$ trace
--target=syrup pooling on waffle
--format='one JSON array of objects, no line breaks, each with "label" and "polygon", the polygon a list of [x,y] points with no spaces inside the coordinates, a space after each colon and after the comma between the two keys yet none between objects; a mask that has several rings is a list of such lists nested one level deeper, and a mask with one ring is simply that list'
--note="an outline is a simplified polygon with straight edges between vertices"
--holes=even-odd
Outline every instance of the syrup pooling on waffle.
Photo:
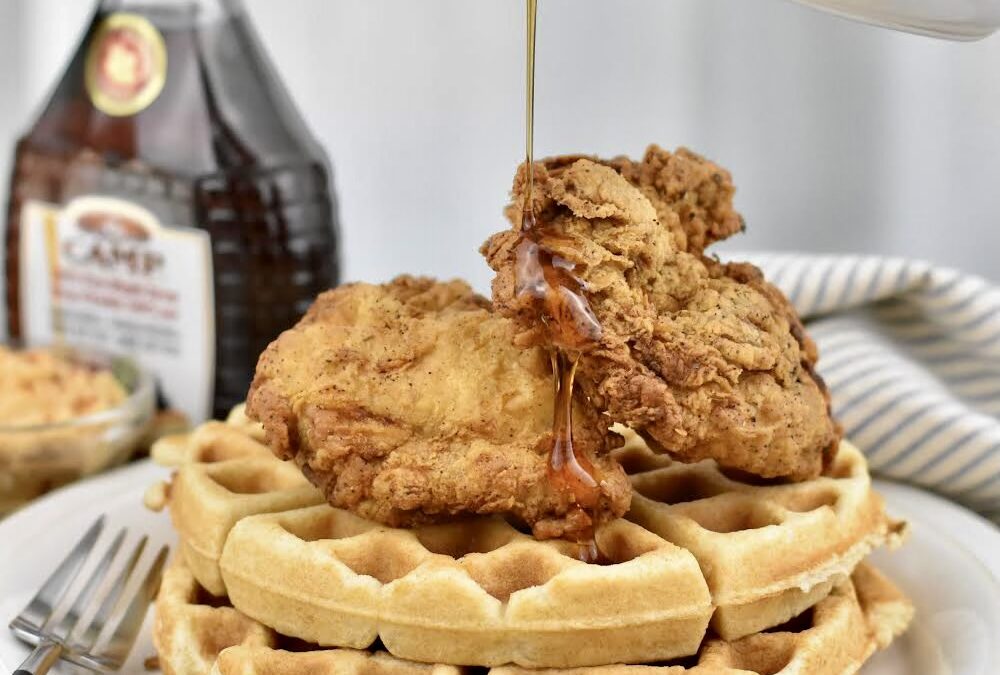
[{"label": "syrup pooling on waffle", "polygon": [[[210,423],[188,437],[170,499],[184,554],[199,580],[216,595],[225,592],[229,579],[219,568],[219,559],[233,526],[258,513],[282,516],[287,527],[272,528],[260,544],[242,536],[229,555],[231,576],[241,586],[236,605],[262,619],[274,615],[285,632],[326,645],[365,646],[380,634],[393,651],[413,659],[497,663],[503,658],[528,663],[547,663],[531,650],[545,651],[540,644],[515,639],[523,630],[538,634],[541,623],[530,624],[517,608],[528,607],[535,588],[566,589],[566,580],[603,574],[592,570],[618,570],[604,591],[582,585],[580,597],[563,599],[589,619],[594,598],[606,598],[611,607],[627,607],[625,614],[608,611],[624,623],[637,616],[644,600],[657,609],[686,606],[672,622],[682,629],[664,632],[663,616],[643,619],[646,631],[659,634],[655,654],[691,653],[701,638],[685,632],[702,619],[693,595],[654,600],[649,589],[688,588],[706,583],[688,551],[674,557],[683,561],[670,582],[650,583],[648,569],[639,574],[635,564],[605,568],[573,562],[564,542],[537,542],[500,521],[484,518],[408,531],[387,528],[326,506],[290,465],[275,459],[250,435],[254,426]],[[715,631],[730,639],[779,624],[825,597],[856,563],[853,554],[830,557],[830,542],[840,542],[846,550],[868,550],[867,537],[880,541],[890,536],[880,502],[871,492],[863,460],[846,448],[829,477],[793,486],[756,485],[727,477],[709,461],[687,466],[653,454],[633,440],[618,454],[637,482],[662,493],[663,504],[637,493],[631,518],[642,525],[617,538],[629,546],[607,544],[633,553],[612,556],[616,561],[652,558],[636,548],[645,538],[666,551],[664,537],[693,552],[709,578]],[[468,618],[477,614],[482,626],[503,628],[491,648],[455,656],[468,641]],[[595,635],[547,650],[568,652],[574,663],[596,663],[599,641]],[[645,633],[629,630],[616,661],[668,658],[660,655],[626,656],[644,650]],[[335,615],[343,605],[355,623],[349,636],[337,634],[334,621],[298,621],[300,616]],[[820,516],[826,528],[823,540],[795,537],[816,522],[795,515]],[[748,513],[727,526],[722,506],[713,514],[710,507],[731,500]],[[286,503],[296,491],[314,506],[308,519]],[[323,607],[314,605],[313,579],[328,579]],[[392,552],[378,565],[365,561],[366,549]],[[764,565],[760,561],[781,561],[777,547],[782,541],[792,566]],[[713,565],[728,566],[736,581],[712,574]],[[622,522],[604,532],[602,544],[624,530]],[[481,569],[511,570],[502,584],[490,580],[504,577]],[[295,612],[279,609],[299,596],[301,606]],[[327,529],[305,527],[296,519],[326,523]],[[627,591],[629,574],[646,580]],[[329,545],[342,559],[316,553]],[[463,546],[446,545],[449,530],[453,540],[472,542]],[[477,597],[470,611],[457,599]],[[538,608],[559,598],[548,591]],[[268,572],[272,565],[288,568],[284,575]],[[754,554],[764,556],[751,564],[740,566]],[[336,561],[341,575],[329,575]],[[803,575],[802,560],[813,562]],[[653,513],[642,519],[644,505]],[[286,472],[287,484],[275,478]],[[852,502],[850,485],[859,497]],[[423,607],[412,599],[428,599]]]},{"label": "syrup pooling on waffle", "polygon": [[830,470],[817,479],[795,484],[765,484],[727,475],[711,459],[687,465],[653,453],[633,434],[624,429],[628,442],[616,455],[631,475],[635,491],[628,519],[693,553],[700,563],[717,607],[711,626],[724,639],[735,639],[783,622],[826,596],[837,581],[846,578],[866,555],[878,545],[899,543],[899,527],[886,517],[883,502],[873,490],[863,455],[849,443],[842,442]]}]

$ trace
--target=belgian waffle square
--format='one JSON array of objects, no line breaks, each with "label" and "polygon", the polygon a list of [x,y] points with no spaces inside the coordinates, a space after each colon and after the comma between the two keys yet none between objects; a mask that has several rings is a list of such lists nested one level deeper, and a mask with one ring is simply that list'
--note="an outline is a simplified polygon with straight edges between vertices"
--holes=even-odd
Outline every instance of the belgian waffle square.
[{"label": "belgian waffle square", "polygon": [[339,649],[320,652],[293,652],[278,648],[286,641],[271,629],[247,617],[230,605],[227,599],[212,596],[200,586],[181,558],[176,558],[165,572],[157,599],[153,636],[161,668],[166,675],[206,675],[211,672],[233,675],[257,672],[345,675],[459,675],[460,670],[452,666],[422,664],[402,661],[385,653]]},{"label": "belgian waffle square", "polygon": [[220,651],[236,645],[256,646],[272,648],[277,643],[274,631],[242,614],[226,601],[213,597],[201,587],[181,557],[176,556],[165,571],[157,597],[153,637],[161,668],[166,675],[192,675],[210,672]]},{"label": "belgian waffle square", "polygon": [[904,533],[904,526],[887,518],[882,498],[873,490],[863,454],[847,441],[842,442],[831,466],[820,478],[800,483],[779,484],[726,473],[711,459],[688,465],[651,452],[635,434],[622,428],[628,442],[615,453],[630,475],[635,492],[627,518],[692,553],[699,562],[717,607],[710,625],[723,639],[735,639],[786,621],[827,595],[835,584],[849,576],[861,560],[879,545],[898,546]]},{"label": "belgian waffle square", "polygon": [[165,465],[178,467],[169,487],[170,515],[181,542],[181,552],[200,584],[215,595],[225,595],[225,587],[218,565],[229,530],[241,519],[253,514],[281,511],[325,502],[322,494],[307,481],[295,465],[277,460],[268,448],[239,426],[208,421],[189,434],[162,439],[152,447],[153,460]]}]

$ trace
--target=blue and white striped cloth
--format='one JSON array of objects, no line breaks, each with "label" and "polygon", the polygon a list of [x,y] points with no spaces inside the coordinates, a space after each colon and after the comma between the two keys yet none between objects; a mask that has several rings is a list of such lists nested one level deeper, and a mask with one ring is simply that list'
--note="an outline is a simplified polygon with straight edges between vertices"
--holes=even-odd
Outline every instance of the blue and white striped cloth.
[{"label": "blue and white striped cloth", "polygon": [[846,435],[867,454],[874,473],[921,486],[962,503],[1000,524],[1000,290],[982,279],[918,262],[889,258],[759,254],[747,256],[790,296],[820,348],[819,371],[831,389],[835,414],[844,425]]}]

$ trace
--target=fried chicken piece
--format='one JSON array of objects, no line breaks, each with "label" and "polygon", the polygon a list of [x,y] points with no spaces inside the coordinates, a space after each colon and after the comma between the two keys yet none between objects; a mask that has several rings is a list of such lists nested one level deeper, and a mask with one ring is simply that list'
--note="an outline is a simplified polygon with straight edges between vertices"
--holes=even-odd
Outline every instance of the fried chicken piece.
[{"label": "fried chicken piece", "polygon": [[[540,348],[524,350],[514,345],[515,324],[491,312],[488,303],[462,282],[439,283],[429,279],[401,277],[386,285],[352,284],[322,294],[298,325],[284,333],[261,355],[248,399],[247,415],[263,423],[268,442],[279,458],[294,458],[308,478],[323,490],[331,504],[392,526],[407,526],[469,514],[505,513],[531,526],[539,538],[574,536],[586,530],[590,518],[550,484],[547,472],[553,409],[552,375],[547,354]],[[603,502],[598,521],[621,516],[630,505],[631,489],[626,475],[606,454],[617,437],[608,435],[607,424],[587,405],[575,406],[575,446],[590,457],[600,472]]]},{"label": "fried chicken piece", "polygon": [[[700,246],[741,228],[733,214],[728,174],[707,170],[707,197],[688,197],[672,186],[695,184],[689,155],[680,152],[663,162],[664,153],[653,147],[642,166],[619,160],[603,163],[577,158],[548,160],[536,165],[533,195],[536,224],[529,236],[576,279],[601,329],[600,338],[581,357],[577,379],[592,404],[615,420],[635,429],[654,446],[689,461],[712,458],[724,466],[766,477],[810,478],[818,474],[838,438],[823,385],[813,371],[817,353],[786,299],[751,264],[722,264],[702,255]],[[519,327],[518,344],[532,347],[554,343],[551,327],[560,318],[547,315],[546,305],[518,287],[517,272],[525,187],[523,166],[515,181],[512,206],[507,210],[514,229],[495,234],[481,249],[496,274],[492,284],[495,310],[515,320]]]},{"label": "fried chicken piece", "polygon": [[674,233],[676,249],[701,254],[707,246],[746,229],[743,220],[732,204],[735,189],[729,171],[685,148],[679,148],[674,154],[655,145],[650,145],[641,162],[634,162],[626,157],[618,157],[606,163],[639,189],[653,204],[660,222],[669,226]]},{"label": "fried chicken piece", "polygon": [[627,157],[621,156],[608,160],[586,155],[569,155],[543,160],[550,172],[564,169],[581,159],[586,159],[612,168],[643,193],[654,207],[661,224],[670,229],[677,250],[701,254],[706,247],[745,229],[744,220],[734,208],[732,201],[735,190],[729,171],[685,148],[681,148],[672,153],[654,144],[649,146],[642,161],[636,162]]}]

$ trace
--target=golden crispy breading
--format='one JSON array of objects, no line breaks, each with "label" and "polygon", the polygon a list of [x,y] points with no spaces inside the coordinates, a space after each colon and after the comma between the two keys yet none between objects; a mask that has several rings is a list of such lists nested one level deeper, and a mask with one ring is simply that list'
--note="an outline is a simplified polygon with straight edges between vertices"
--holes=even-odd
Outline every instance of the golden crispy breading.
[{"label": "golden crispy breading", "polygon": [[[490,312],[488,303],[462,282],[441,283],[402,276],[387,285],[352,284],[322,294],[297,327],[283,333],[261,356],[248,400],[247,414],[263,423],[271,447],[281,458],[294,458],[312,482],[323,489],[330,503],[392,526],[403,526],[466,514],[507,513],[533,526],[538,537],[572,536],[585,526],[569,498],[551,487],[546,473],[553,412],[552,373],[544,350],[514,347],[515,324]],[[608,426],[589,406],[576,405],[576,447],[594,457],[603,479],[606,518],[621,516],[629,506],[631,490],[623,470],[607,457]]]},{"label": "golden crispy breading", "polygon": [[744,229],[743,219],[734,209],[732,201],[735,189],[729,172],[710,161],[684,148],[673,153],[651,144],[641,162],[634,162],[626,157],[619,157],[606,162],[642,192],[654,206],[661,224],[669,227],[674,234],[676,249],[700,254],[710,244],[724,239]]},{"label": "golden crispy breading", "polygon": [[[710,457],[726,466],[768,477],[808,478],[820,473],[824,455],[837,439],[824,391],[812,373],[816,352],[784,297],[750,265],[724,265],[704,257],[696,245],[726,233],[733,225],[712,225],[714,214],[733,213],[726,197],[708,209],[675,210],[668,199],[658,198],[656,206],[646,195],[655,189],[639,190],[609,165],[585,159],[556,159],[537,164],[533,197],[538,226],[533,236],[542,248],[571,265],[603,330],[599,343],[581,359],[578,378],[591,403],[614,420],[636,429],[655,445],[689,461]],[[496,275],[492,284],[495,309],[520,325],[519,344],[530,346],[547,343],[541,307],[530,296],[518,293],[515,276],[524,191],[523,169],[515,180],[513,206],[507,210],[515,228],[493,236],[482,249]],[[679,247],[677,232],[684,212],[709,225],[684,231],[689,250]],[[648,185],[671,185],[668,161],[658,178]],[[681,196],[675,200],[689,208],[700,200]],[[610,163],[625,166],[623,159]]]},{"label": "golden crispy breading", "polygon": [[[544,163],[550,172],[564,169],[580,159],[585,159],[613,168],[646,197],[655,209],[660,225],[669,229],[674,238],[674,246],[678,250],[701,254],[707,246],[744,230],[744,220],[734,208],[732,202],[735,189],[729,171],[683,147],[672,153],[655,145],[649,145],[642,161],[637,162],[623,156],[607,160],[585,155],[569,155],[546,159]],[[520,203],[513,203],[510,208],[520,209]],[[513,218],[513,211],[508,211],[508,217]]]}]

